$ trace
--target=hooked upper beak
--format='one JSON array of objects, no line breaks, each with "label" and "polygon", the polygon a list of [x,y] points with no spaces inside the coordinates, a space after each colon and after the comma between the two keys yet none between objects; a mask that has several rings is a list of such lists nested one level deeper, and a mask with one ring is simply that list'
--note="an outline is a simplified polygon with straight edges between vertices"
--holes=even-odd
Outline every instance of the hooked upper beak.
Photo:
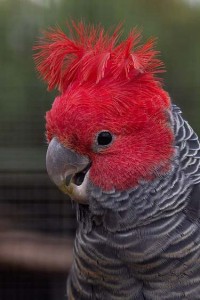
[{"label": "hooked upper beak", "polygon": [[80,203],[86,204],[88,203],[87,196],[87,187],[89,171],[91,163],[88,157],[81,155],[70,149],[64,146],[59,142],[57,138],[54,137],[49,144],[47,151],[46,158],[46,165],[48,174],[51,179],[58,187],[61,190],[66,194],[67,194],[74,200]]}]

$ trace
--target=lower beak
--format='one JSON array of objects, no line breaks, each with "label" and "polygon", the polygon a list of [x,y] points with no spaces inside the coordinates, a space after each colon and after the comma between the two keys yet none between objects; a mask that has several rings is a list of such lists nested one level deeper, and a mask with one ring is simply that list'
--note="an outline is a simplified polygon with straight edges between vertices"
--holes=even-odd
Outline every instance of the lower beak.
[{"label": "lower beak", "polygon": [[58,187],[61,190],[66,194],[67,194],[74,200],[80,203],[86,204],[88,203],[87,196],[87,187],[89,171],[91,164],[90,160],[85,156],[81,155],[70,149],[64,146],[59,142],[57,138],[54,137],[49,144],[46,156],[46,165],[48,174],[51,179]]}]

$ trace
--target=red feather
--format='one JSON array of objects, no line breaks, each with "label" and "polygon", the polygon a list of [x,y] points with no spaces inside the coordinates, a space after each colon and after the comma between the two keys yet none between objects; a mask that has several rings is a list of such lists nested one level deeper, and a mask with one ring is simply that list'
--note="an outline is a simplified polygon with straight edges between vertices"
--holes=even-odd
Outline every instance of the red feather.
[{"label": "red feather", "polygon": [[148,73],[152,75],[162,71],[163,63],[156,57],[159,52],[154,50],[154,40],[152,39],[142,46],[137,46],[141,39],[141,34],[136,30],[132,31],[126,40],[118,44],[117,43],[120,33],[120,25],[111,36],[105,33],[103,28],[99,26],[96,28],[92,26],[86,26],[81,22],[77,24],[72,21],[72,26],[68,26],[72,38],[67,37],[59,28],[50,30],[44,33],[44,37],[40,41],[34,48],[37,52],[34,56],[37,68],[44,80],[47,81],[49,90],[58,87],[59,90],[64,91],[70,83],[77,81],[81,84],[87,81],[91,81],[97,83],[104,78],[127,80],[133,79],[139,74]]}]

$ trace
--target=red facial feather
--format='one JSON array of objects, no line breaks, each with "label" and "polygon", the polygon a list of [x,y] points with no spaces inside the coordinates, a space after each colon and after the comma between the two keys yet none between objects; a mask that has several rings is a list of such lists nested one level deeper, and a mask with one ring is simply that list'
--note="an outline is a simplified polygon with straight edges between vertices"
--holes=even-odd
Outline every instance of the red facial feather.
[{"label": "red facial feather", "polygon": [[[161,72],[162,62],[156,58],[157,51],[153,50],[153,41],[151,40],[142,46],[137,46],[141,35],[135,31],[130,33],[129,37],[120,44],[116,45],[119,29],[110,38],[102,28],[85,27],[82,23],[73,24],[75,32],[70,40],[60,29],[46,34],[45,41],[34,48],[38,51],[35,56],[37,67],[42,76],[48,83],[50,89],[58,87],[62,94],[55,99],[51,110],[46,114],[47,126],[47,137],[49,141],[53,136],[57,136],[62,143],[82,154],[89,156],[92,161],[92,166],[90,172],[90,177],[93,183],[106,190],[114,188],[121,190],[133,187],[140,179],[151,180],[159,174],[166,173],[170,167],[170,160],[173,155],[173,136],[166,111],[170,110],[170,100],[168,94],[163,90],[159,81],[155,77],[155,73]],[[115,136],[112,144],[104,149],[99,149],[95,143],[97,133],[103,130],[108,130]]]}]

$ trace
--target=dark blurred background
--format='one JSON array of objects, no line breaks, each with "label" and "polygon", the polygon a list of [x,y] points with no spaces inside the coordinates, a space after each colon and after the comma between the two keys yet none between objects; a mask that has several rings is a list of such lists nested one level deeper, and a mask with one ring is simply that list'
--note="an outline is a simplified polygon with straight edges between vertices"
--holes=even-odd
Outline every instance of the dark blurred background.
[{"label": "dark blurred background", "polygon": [[185,116],[199,134],[200,132],[200,0],[103,0],[0,0],[0,300],[66,300],[65,292],[66,280],[71,261],[72,242],[76,226],[76,222],[70,200],[60,193],[49,180],[45,168],[45,154],[46,150],[44,113],[50,108],[56,92],[47,93],[45,85],[37,79],[32,58],[32,47],[40,34],[41,30],[57,24],[65,30],[65,23],[71,19],[103,24],[107,28],[124,21],[124,35],[135,26],[143,30],[144,39],[153,36],[158,37],[158,48],[166,65],[167,73],[163,75],[166,88],[169,92],[174,102],[181,106]]}]

